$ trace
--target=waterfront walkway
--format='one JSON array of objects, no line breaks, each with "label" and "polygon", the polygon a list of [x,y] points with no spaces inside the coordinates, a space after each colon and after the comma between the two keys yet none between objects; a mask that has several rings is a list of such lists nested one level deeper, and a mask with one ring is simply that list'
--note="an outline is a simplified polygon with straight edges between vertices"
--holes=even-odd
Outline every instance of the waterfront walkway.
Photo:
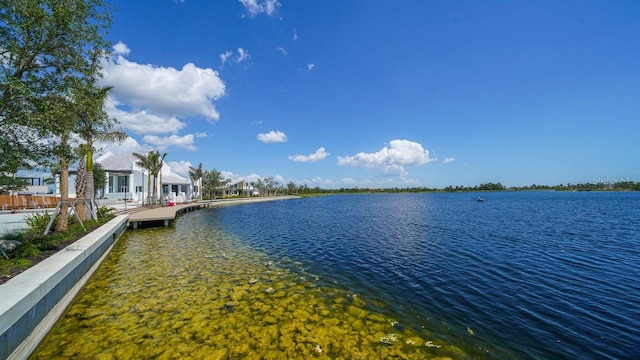
[{"label": "waterfront walkway", "polygon": [[198,202],[194,203],[177,204],[173,206],[156,207],[142,210],[139,208],[135,210],[139,211],[132,212],[129,216],[128,222],[129,226],[135,229],[144,224],[152,224],[161,223],[165,226],[169,225],[171,220],[174,220],[178,214],[197,210],[210,205],[210,202]]},{"label": "waterfront walkway", "polygon": [[176,204],[175,206],[151,207],[139,207],[128,210],[129,216],[128,224],[129,228],[136,229],[143,226],[156,226],[160,225],[167,226],[180,214],[210,207],[240,204],[252,202],[261,202],[296,198],[296,196],[275,196],[273,197],[232,198],[228,199],[222,199],[207,201],[201,201],[189,203]]},{"label": "waterfront walkway", "polygon": [[[207,207],[222,206],[247,203],[289,199],[296,198],[296,196],[274,196],[270,197],[232,198],[206,201],[200,201],[188,203],[180,203],[170,207],[162,207],[158,205],[148,206],[141,206],[135,203],[108,204],[105,206],[116,208],[116,215],[129,215],[128,226],[135,229],[140,226],[168,226],[179,214]],[[7,211],[0,211],[0,236],[8,232],[25,229],[27,226],[24,218],[36,212],[53,211],[53,209],[38,209],[36,210],[21,210],[15,213]]]}]

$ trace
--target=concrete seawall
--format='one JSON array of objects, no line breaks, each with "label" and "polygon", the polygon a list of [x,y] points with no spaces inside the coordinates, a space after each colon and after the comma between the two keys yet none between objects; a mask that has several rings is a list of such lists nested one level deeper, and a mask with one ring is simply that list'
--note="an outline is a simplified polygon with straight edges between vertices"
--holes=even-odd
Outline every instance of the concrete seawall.
[{"label": "concrete seawall", "polygon": [[120,215],[101,227],[0,286],[0,359],[24,359],[32,352],[93,273],[126,228],[128,215]]}]

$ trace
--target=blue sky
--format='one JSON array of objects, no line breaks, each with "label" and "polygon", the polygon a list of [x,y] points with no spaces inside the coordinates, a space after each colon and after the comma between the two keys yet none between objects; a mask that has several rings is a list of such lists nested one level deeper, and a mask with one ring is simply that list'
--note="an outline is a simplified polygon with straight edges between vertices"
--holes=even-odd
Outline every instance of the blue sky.
[{"label": "blue sky", "polygon": [[189,165],[219,170],[233,181],[269,176],[313,187],[439,187],[497,182],[510,186],[626,180],[640,181],[639,141],[640,99],[640,1],[296,1],[276,0],[204,1],[189,0],[111,1],[116,8],[108,37],[114,44],[114,54],[104,62],[104,82],[115,87],[106,109],[131,137],[123,144],[103,147],[114,152],[163,150],[174,172],[184,174]]}]

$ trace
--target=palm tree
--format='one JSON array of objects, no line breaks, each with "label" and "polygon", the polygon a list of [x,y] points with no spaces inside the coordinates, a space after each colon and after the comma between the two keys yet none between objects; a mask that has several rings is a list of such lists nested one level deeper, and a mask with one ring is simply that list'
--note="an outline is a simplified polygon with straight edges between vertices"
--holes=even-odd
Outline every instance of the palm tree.
[{"label": "palm tree", "polygon": [[[87,142],[80,147],[80,155],[86,157],[85,188],[84,198],[89,200],[91,205],[94,202],[95,192],[93,173],[93,152],[95,151],[94,144],[97,141],[102,141],[121,142],[126,139],[127,135],[115,127],[117,120],[113,118],[109,118],[103,108],[106,101],[112,89],[111,86],[100,87],[95,79],[88,79],[75,88],[74,95],[74,101],[78,107],[77,114],[79,119],[78,128],[78,135]],[[95,211],[91,211],[92,216],[95,215]]]},{"label": "palm tree", "polygon": [[148,155],[150,159],[150,168],[149,170],[154,177],[153,191],[154,193],[153,202],[156,203],[158,199],[158,192],[157,187],[163,188],[162,187],[161,173],[162,169],[164,160],[168,153],[163,153],[162,155],[157,151],[151,151]]},{"label": "palm tree", "polygon": [[150,204],[151,202],[151,174],[152,176],[151,170],[152,166],[150,157],[152,152],[146,154],[132,153],[133,156],[138,159],[134,164],[146,170],[147,170],[147,187],[148,191],[147,198],[147,203]]},{"label": "palm tree", "polygon": [[198,167],[196,168],[190,166],[189,175],[190,179],[194,182],[195,182],[197,189],[197,194],[198,199],[202,199],[202,188],[201,190],[202,184],[201,186],[203,174],[202,163],[199,163]]},{"label": "palm tree", "polygon": [[77,170],[75,182],[76,196],[75,210],[77,214],[81,221],[86,221],[85,206],[85,201],[86,183],[87,177],[85,163],[84,158],[80,157]]}]

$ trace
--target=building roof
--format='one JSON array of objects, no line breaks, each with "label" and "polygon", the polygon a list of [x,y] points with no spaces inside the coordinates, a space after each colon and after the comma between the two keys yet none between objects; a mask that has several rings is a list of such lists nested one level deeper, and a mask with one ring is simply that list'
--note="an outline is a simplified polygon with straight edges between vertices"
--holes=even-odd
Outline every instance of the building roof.
[{"label": "building roof", "polygon": [[110,152],[108,152],[96,159],[96,162],[101,164],[105,171],[111,172],[120,171],[132,172],[134,164],[137,160],[133,155],[129,154],[125,154],[115,155]]},{"label": "building roof", "polygon": [[[94,161],[101,164],[106,172],[123,172],[130,173],[135,169],[137,172],[141,168],[133,164],[139,159],[130,154],[120,154],[116,155],[109,151]],[[163,184],[190,184],[189,179],[184,178],[176,174],[162,172],[162,180]],[[166,168],[170,171],[169,167]]]},{"label": "building roof", "polygon": [[175,174],[162,174],[162,183],[165,184],[190,184],[189,180],[181,177]]}]

